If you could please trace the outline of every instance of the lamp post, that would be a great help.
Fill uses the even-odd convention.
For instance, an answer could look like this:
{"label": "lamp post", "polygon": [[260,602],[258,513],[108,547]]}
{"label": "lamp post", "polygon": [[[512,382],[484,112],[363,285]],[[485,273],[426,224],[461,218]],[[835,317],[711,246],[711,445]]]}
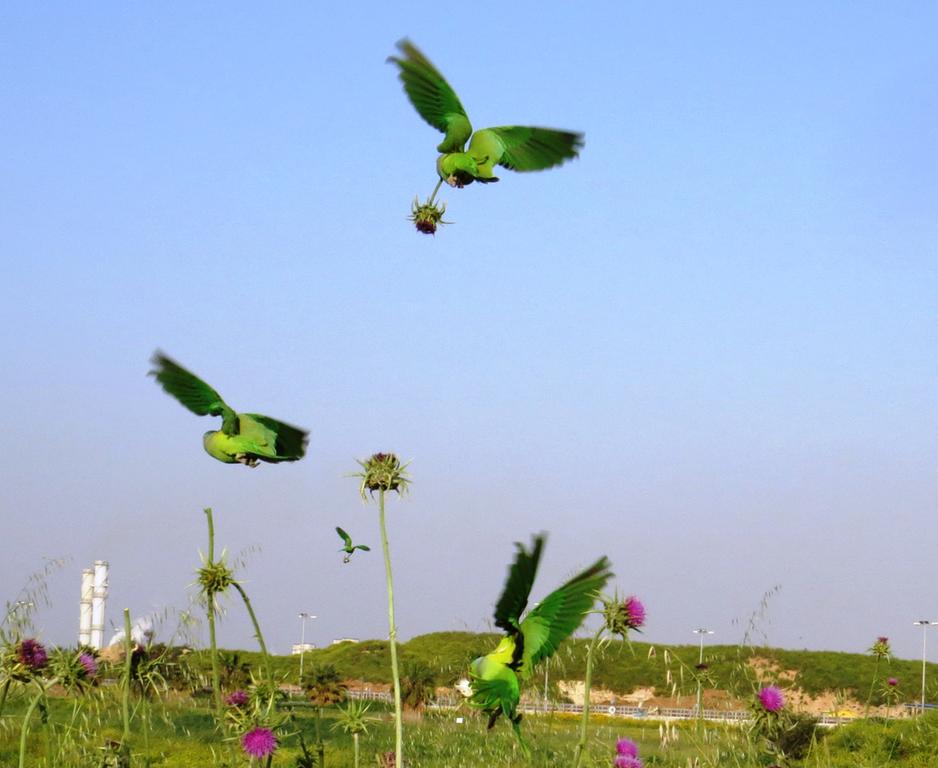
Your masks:
{"label": "lamp post", "polygon": [[[698,672],[702,672],[703,658],[703,645],[705,635],[709,635],[714,634],[714,631],[706,628],[697,628],[692,631],[699,636],[699,653]],[[700,674],[698,674],[697,697],[696,707],[698,719],[702,714],[702,683]]]}
{"label": "lamp post", "polygon": [[316,619],[317,616],[307,612],[301,612],[297,615],[301,620],[301,641],[300,664],[300,672],[299,670],[300,683],[302,684],[303,669],[305,650],[305,624],[307,619]]}
{"label": "lamp post", "polygon": [[913,622],[914,625],[922,626],[923,632],[922,672],[921,695],[921,713],[924,713],[925,703],[925,690],[926,668],[926,652],[927,630],[928,626],[938,624],[938,622],[927,620],[918,620]]}

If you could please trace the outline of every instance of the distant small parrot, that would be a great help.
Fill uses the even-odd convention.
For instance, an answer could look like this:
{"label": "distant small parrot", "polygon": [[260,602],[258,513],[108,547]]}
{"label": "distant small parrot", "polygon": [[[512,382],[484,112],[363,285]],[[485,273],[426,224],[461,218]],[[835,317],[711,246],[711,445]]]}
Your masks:
{"label": "distant small parrot", "polygon": [[[460,188],[475,181],[486,183],[499,181],[493,172],[496,165],[520,172],[548,169],[576,156],[583,145],[583,133],[528,126],[507,126],[488,128],[473,132],[469,119],[455,92],[440,73],[415,45],[405,38],[396,44],[404,57],[391,56],[388,60],[398,66],[400,79],[413,106],[426,122],[444,133],[444,139],[438,146],[437,170],[440,180],[426,204],[414,206],[414,215],[423,206],[429,211],[442,182]],[[440,220],[443,210],[439,210],[435,223]]]}
{"label": "distant small parrot", "polygon": [[521,620],[534,581],[545,540],[544,534],[534,537],[530,552],[518,542],[515,561],[510,568],[507,581],[495,610],[495,625],[507,632],[494,651],[473,661],[470,666],[471,705],[489,714],[488,728],[492,728],[501,713],[509,719],[524,751],[528,751],[520,731],[521,714],[516,711],[520,698],[520,682],[529,679],[536,665],[556,652],[560,644],[579,628],[611,575],[610,564],[605,556],[548,595]]}
{"label": "distant small parrot", "polygon": [[204,448],[213,457],[225,463],[240,463],[254,468],[261,461],[272,463],[298,460],[304,456],[308,438],[306,431],[263,415],[243,413],[237,413],[226,404],[218,393],[203,381],[160,352],[156,352],[151,361],[155,368],[149,372],[169,395],[174,397],[189,410],[198,415],[222,416],[223,420],[220,430],[206,432],[203,437]]}
{"label": "distant small parrot", "polygon": [[351,536],[344,530],[340,527],[337,526],[335,530],[343,541],[344,545],[339,551],[347,553],[343,559],[343,563],[349,563],[352,555],[355,550],[370,551],[370,546],[358,544],[353,546]]}

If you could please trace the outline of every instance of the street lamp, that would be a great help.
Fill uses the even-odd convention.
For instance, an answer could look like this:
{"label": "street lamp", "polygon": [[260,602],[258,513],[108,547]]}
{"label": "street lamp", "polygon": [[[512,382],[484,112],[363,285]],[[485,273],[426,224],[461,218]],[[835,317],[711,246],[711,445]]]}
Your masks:
{"label": "street lamp", "polygon": [[[714,631],[706,628],[698,628],[693,630],[693,633],[698,635],[700,640],[699,651],[698,673],[702,672],[703,658],[703,645],[705,635],[709,635],[714,634]],[[698,717],[702,716],[702,682],[700,674],[698,674],[697,699],[696,708]]]}
{"label": "street lamp", "polygon": [[922,626],[923,632],[922,672],[921,695],[921,712],[924,713],[925,703],[925,687],[926,665],[926,650],[927,630],[928,626],[938,624],[938,622],[927,620],[918,620],[913,622],[914,625]]}
{"label": "street lamp", "polygon": [[305,624],[307,619],[316,619],[317,616],[307,612],[301,612],[297,614],[301,621],[301,636],[300,669],[299,674],[300,678],[300,682],[302,685],[303,665],[306,645],[305,644]]}

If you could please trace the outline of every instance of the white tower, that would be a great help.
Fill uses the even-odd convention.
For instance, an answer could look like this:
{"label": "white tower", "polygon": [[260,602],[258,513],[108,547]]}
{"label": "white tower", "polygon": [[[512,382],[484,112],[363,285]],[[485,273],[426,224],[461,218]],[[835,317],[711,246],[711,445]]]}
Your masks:
{"label": "white tower", "polygon": [[92,604],[94,581],[94,568],[82,569],[81,580],[79,629],[78,642],[80,646],[91,646],[92,609]]}
{"label": "white tower", "polygon": [[100,650],[104,645],[104,624],[105,602],[108,592],[108,562],[101,560],[94,561],[90,645],[93,649]]}

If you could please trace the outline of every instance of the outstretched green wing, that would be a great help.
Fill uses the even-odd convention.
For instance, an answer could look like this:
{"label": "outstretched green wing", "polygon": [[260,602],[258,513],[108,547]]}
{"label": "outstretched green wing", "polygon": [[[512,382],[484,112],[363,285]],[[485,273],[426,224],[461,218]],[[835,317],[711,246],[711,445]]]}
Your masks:
{"label": "outstretched green wing", "polygon": [[550,656],[558,649],[559,645],[577,630],[611,575],[609,560],[604,556],[591,566],[551,593],[531,611],[521,624],[523,639],[523,654],[518,673],[524,678],[528,677],[538,662]]}
{"label": "outstretched green wing", "polygon": [[237,430],[237,419],[235,413],[212,387],[162,353],[157,350],[151,361],[156,369],[149,371],[166,392],[174,397],[190,411],[200,416],[205,415],[220,416],[224,417],[223,430],[226,434],[235,434]]}
{"label": "outstretched green wing", "polygon": [[509,570],[508,578],[495,610],[495,625],[511,634],[517,633],[520,617],[527,605],[528,599],[536,574],[545,538],[543,534],[534,536],[531,551],[527,551],[521,543],[516,543],[517,551],[515,560]]}
{"label": "outstretched green wing", "polygon": [[412,104],[425,121],[445,134],[444,140],[437,148],[442,153],[462,151],[472,132],[471,124],[465,111],[453,89],[421,51],[408,40],[398,41],[397,45],[404,58],[392,56],[387,59],[399,67],[399,77]]}
{"label": "outstretched green wing", "polygon": [[274,449],[278,458],[289,460],[301,459],[305,455],[308,438],[308,433],[302,429],[263,415],[255,414],[243,414],[272,431],[275,435]]}
{"label": "outstretched green wing", "polygon": [[352,544],[352,539],[342,528],[337,526],[335,529],[338,534],[343,541],[346,548]]}
{"label": "outstretched green wing", "polygon": [[473,135],[467,151],[481,165],[497,164],[518,172],[542,170],[562,164],[566,160],[577,157],[584,143],[583,133],[537,127],[521,126],[505,126],[482,129]]}

